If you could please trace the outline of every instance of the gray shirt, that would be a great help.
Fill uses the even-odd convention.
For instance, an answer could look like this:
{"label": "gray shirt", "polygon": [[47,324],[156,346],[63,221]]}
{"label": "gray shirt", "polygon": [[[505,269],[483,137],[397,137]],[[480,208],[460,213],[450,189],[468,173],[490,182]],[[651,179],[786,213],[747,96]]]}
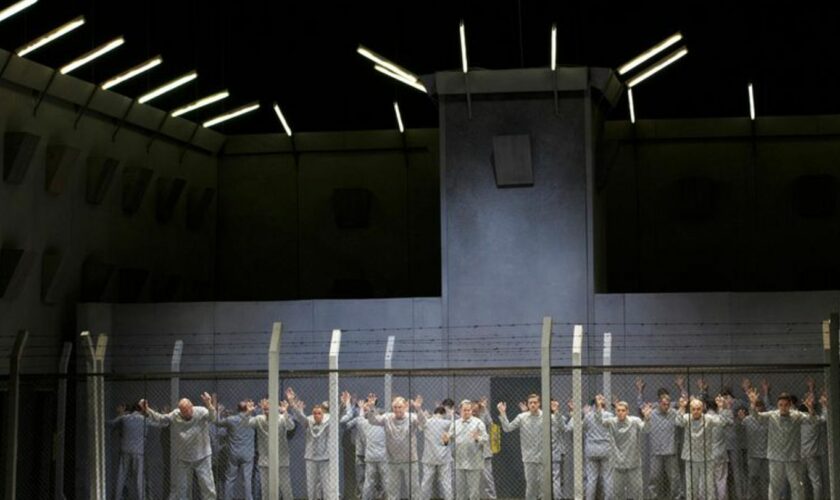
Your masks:
{"label": "gray shirt", "polygon": [[[263,467],[269,467],[269,461],[268,451],[269,445],[269,427],[268,416],[262,414],[250,418],[250,425],[256,428],[258,457],[258,466]],[[282,414],[278,416],[278,445],[279,466],[284,467],[289,467],[290,463],[287,433],[295,428],[295,423],[293,418],[287,414]]]}
{"label": "gray shirt", "polygon": [[501,423],[502,429],[506,432],[511,432],[517,429],[520,429],[520,443],[522,459],[524,463],[542,463],[542,412],[540,409],[536,415],[526,412],[521,413],[515,417],[513,421],[509,421],[506,415],[502,413],[499,418]]}
{"label": "gray shirt", "polygon": [[230,456],[239,460],[246,461],[253,460],[255,452],[254,445],[254,427],[250,422],[252,415],[247,412],[242,412],[217,421],[216,425],[227,428],[228,432],[228,443],[230,447]]}
{"label": "gray shirt", "polygon": [[[582,423],[584,433],[585,455],[588,458],[605,458],[609,457],[611,449],[610,435],[607,428],[595,421],[594,411],[591,411],[583,416]],[[614,416],[611,412],[603,412],[602,418],[609,418]]]}
{"label": "gray shirt", "polygon": [[677,454],[676,439],[676,418],[679,412],[671,408],[664,412],[657,406],[651,413],[647,424],[649,436],[649,449],[651,455],[660,456],[666,456]]}
{"label": "gray shirt", "polygon": [[717,414],[724,418],[721,425],[715,426],[712,430],[712,459],[717,462],[728,462],[728,453],[727,453],[729,442],[729,430],[734,428],[734,418],[733,420],[732,410],[722,410]]}
{"label": "gray shirt", "polygon": [[181,417],[180,411],[176,409],[167,414],[161,414],[151,409],[146,412],[150,419],[156,422],[169,425],[171,434],[174,438],[173,446],[175,447],[178,460],[192,462],[203,459],[212,454],[209,430],[216,417],[215,409],[197,406],[193,408],[193,417],[187,421]]}
{"label": "gray shirt", "polygon": [[641,443],[642,433],[646,428],[646,422],[639,417],[628,416],[621,422],[616,416],[604,417],[601,411],[596,411],[594,417],[596,422],[607,428],[610,434],[612,450],[612,466],[617,469],[631,469],[641,467]]}
{"label": "gray shirt", "polygon": [[760,421],[751,415],[744,418],[742,423],[746,436],[747,456],[751,458],[767,459],[767,423]]}
{"label": "gray shirt", "polygon": [[569,442],[568,438],[572,428],[566,425],[568,424],[567,418],[558,412],[551,415],[551,428],[552,440],[551,444],[552,452],[552,462],[558,462],[562,461],[562,456],[569,453]]}
{"label": "gray shirt", "polygon": [[351,438],[354,442],[355,454],[358,456],[365,456],[365,447],[364,432],[361,432],[358,425],[359,412],[358,407],[350,405],[345,411],[345,415],[341,417],[339,423],[344,424],[346,429],[351,432]]}
{"label": "gray shirt", "polygon": [[382,462],[387,461],[386,439],[384,427],[372,425],[365,417],[360,415],[355,421],[359,431],[364,435],[365,445],[365,463]]}
{"label": "gray shirt", "polygon": [[451,448],[443,443],[443,435],[449,431],[452,424],[451,418],[439,415],[435,415],[427,420],[423,429],[424,437],[424,443],[422,463],[430,465],[440,465],[449,463],[452,459]]}
{"label": "gray shirt", "polygon": [[109,425],[115,427],[120,434],[120,453],[135,454],[143,454],[145,449],[146,419],[142,413],[138,412],[132,412],[118,416],[109,422]]}
{"label": "gray shirt", "polygon": [[412,413],[407,412],[403,418],[399,419],[391,412],[379,416],[373,412],[368,412],[366,416],[370,424],[385,427],[386,445],[389,463],[405,463],[417,461],[417,448],[416,444],[417,438],[415,434],[426,422],[425,416],[422,412]]}
{"label": "gray shirt", "polygon": [[801,430],[801,457],[808,458],[824,456],[826,448],[826,415],[825,410],[814,420],[807,420],[802,423]]}
{"label": "gray shirt", "polygon": [[759,420],[768,423],[768,438],[767,458],[774,461],[789,462],[796,462],[800,460],[801,454],[801,425],[807,420],[816,421],[818,416],[791,410],[787,416],[782,416],[779,410],[775,410],[764,412],[758,412],[751,408],[751,415]]}
{"label": "gray shirt", "polygon": [[454,442],[455,448],[455,468],[463,470],[482,470],[484,466],[483,444],[489,439],[484,425],[482,421],[475,417],[471,417],[466,421],[460,418],[451,423],[449,432],[452,436],[450,442]]}
{"label": "gray shirt", "polygon": [[306,416],[296,408],[291,409],[295,416],[305,431],[305,448],[304,459],[314,461],[324,461],[329,460],[329,423],[330,415],[325,413],[321,423],[316,423],[313,416]]}
{"label": "gray shirt", "polygon": [[682,460],[696,462],[712,461],[713,432],[715,428],[723,426],[727,417],[731,417],[731,413],[718,415],[708,414],[703,414],[700,418],[695,420],[688,414],[680,414],[678,413],[675,420],[677,426],[684,428],[683,447],[681,456]]}

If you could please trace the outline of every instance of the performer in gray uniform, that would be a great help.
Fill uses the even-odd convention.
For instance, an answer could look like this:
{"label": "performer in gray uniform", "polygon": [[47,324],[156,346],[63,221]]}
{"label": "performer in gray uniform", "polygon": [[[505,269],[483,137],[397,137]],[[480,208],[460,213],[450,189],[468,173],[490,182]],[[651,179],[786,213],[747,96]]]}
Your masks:
{"label": "performer in gray uniform", "polygon": [[482,421],[472,416],[473,403],[465,399],[460,405],[460,417],[451,423],[449,432],[443,435],[443,443],[454,442],[455,449],[456,493],[456,500],[480,500],[480,482],[484,466],[483,449],[483,443],[489,439]]}
{"label": "performer in gray uniform", "polygon": [[423,427],[426,421],[425,415],[422,411],[423,397],[417,396],[412,402],[415,412],[409,414],[407,401],[401,397],[394,397],[392,404],[392,412],[380,416],[366,408],[366,416],[370,425],[385,427],[386,445],[389,467],[386,493],[388,500],[398,500],[401,496],[401,489],[404,482],[409,496],[414,500],[418,500],[421,494],[417,461],[416,433]]}
{"label": "performer in gray uniform", "polygon": [[211,460],[212,455],[209,431],[211,425],[216,419],[216,411],[210,395],[205,392],[200,396],[206,407],[194,406],[187,397],[180,400],[177,409],[167,414],[161,414],[150,408],[145,399],[140,401],[140,409],[156,423],[168,424],[175,441],[176,457],[175,477],[173,477],[170,498],[176,500],[186,500],[188,496],[188,487],[194,473],[198,481],[202,498],[206,500],[216,500],[216,495]]}
{"label": "performer in gray uniform", "polygon": [[385,432],[384,427],[371,425],[366,418],[366,412],[377,412],[376,405],[377,398],[375,394],[369,394],[367,399],[362,406],[359,416],[353,421],[359,432],[364,435],[365,449],[365,470],[362,500],[371,500],[381,497],[380,493],[388,486],[388,469]]}
{"label": "performer in gray uniform", "polygon": [[[765,496],[769,486],[767,451],[767,423],[758,419],[752,415],[746,414],[742,421],[742,426],[746,435],[748,475],[747,486],[747,499],[756,500]],[[765,403],[759,399],[756,403],[756,411],[765,412]]]}
{"label": "performer in gray uniform", "polygon": [[[483,449],[484,465],[482,474],[481,487],[483,494],[481,498],[485,499],[494,500],[497,498],[495,484],[495,480],[493,470],[493,455],[489,439],[483,443]],[[477,402],[473,401],[473,416],[481,420],[489,436],[493,422],[487,398],[483,397]]]}
{"label": "performer in gray uniform", "polygon": [[293,388],[289,387],[286,391],[286,399],[292,412],[305,431],[305,451],[304,456],[306,467],[307,499],[312,500],[324,498],[332,486],[330,471],[331,466],[328,446],[329,436],[329,421],[330,417],[325,406],[321,404],[314,405],[310,417],[304,414],[305,403],[297,398]]}
{"label": "performer in gray uniform", "polygon": [[527,397],[527,412],[523,412],[516,416],[512,422],[508,420],[506,413],[507,406],[505,402],[499,402],[497,406],[502,429],[506,432],[511,432],[520,429],[520,445],[526,483],[525,500],[533,500],[541,496],[541,486],[540,482],[541,474],[540,464],[542,463],[542,412],[540,408],[540,395],[532,394]]}
{"label": "performer in gray uniform", "polygon": [[424,444],[422,460],[423,467],[422,490],[422,500],[428,500],[432,498],[434,487],[436,482],[441,496],[445,500],[452,500],[452,478],[451,471],[452,453],[450,448],[444,443],[453,421],[446,415],[446,410],[442,405],[434,409],[434,414],[427,420],[423,429],[424,439]]}
{"label": "performer in gray uniform", "polygon": [[803,401],[808,410],[808,414],[791,409],[792,399],[788,393],[781,393],[777,399],[777,410],[758,412],[755,405],[759,399],[757,391],[753,390],[749,393],[751,408],[751,415],[761,421],[768,422],[768,447],[769,481],[768,495],[771,500],[782,498],[782,493],[786,479],[789,485],[792,500],[804,500],[804,489],[802,481],[801,444],[801,425],[807,421],[816,422],[818,418],[814,410],[814,399],[813,394],[808,395]]}
{"label": "performer in gray uniform", "polygon": [[[806,420],[801,427],[801,453],[804,470],[803,478],[807,478],[810,485],[811,497],[817,500],[822,500],[824,492],[822,470],[826,447],[827,394],[824,392],[820,397],[820,405],[816,421]],[[812,398],[816,389],[812,379],[809,379],[809,394]],[[807,406],[801,405],[800,412],[808,412]]]}
{"label": "performer in gray uniform", "polygon": [[252,487],[254,448],[254,426],[250,423],[255,406],[252,400],[243,400],[238,403],[237,408],[238,413],[216,421],[217,426],[226,428],[230,450],[225,476],[224,496],[225,500],[233,500],[237,477],[241,481],[245,500],[253,500]]}
{"label": "performer in gray uniform", "polygon": [[[279,403],[278,430],[278,444],[279,490],[283,500],[294,500],[290,477],[290,458],[289,454],[287,432],[294,430],[295,426],[295,421],[288,412],[289,405],[286,400]],[[258,465],[261,489],[261,500],[269,499],[269,416],[270,407],[268,399],[263,399],[260,404],[263,413],[249,418],[249,425],[255,428],[257,437]]]}
{"label": "performer in gray uniform", "polygon": [[608,429],[611,437],[612,455],[613,491],[608,493],[608,497],[615,500],[621,500],[630,499],[639,500],[643,499],[643,481],[641,465],[642,432],[647,431],[647,426],[652,410],[651,405],[645,405],[642,409],[644,420],[637,417],[628,415],[629,410],[628,402],[620,401],[615,404],[616,416],[612,417],[603,417],[603,410],[606,405],[606,399],[601,395],[596,396],[595,421]]}
{"label": "performer in gray uniform", "polygon": [[344,413],[339,422],[343,426],[346,431],[350,432],[350,437],[353,443],[355,467],[355,497],[361,499],[365,477],[365,447],[364,432],[361,432],[357,423],[357,419],[361,413],[361,409],[366,399],[360,398],[354,405],[351,396],[349,392],[346,391],[341,394],[341,402],[344,409]]}
{"label": "performer in gray uniform", "polygon": [[[680,478],[678,451],[676,439],[676,419],[678,412],[673,408],[670,395],[665,389],[660,389],[658,401],[655,409],[651,412],[648,424],[649,446],[649,474],[647,491],[650,498],[664,498],[677,499],[682,496],[682,482]],[[647,406],[643,395],[645,384],[640,377],[636,382],[637,392],[637,405],[640,411]]]}
{"label": "performer in gray uniform", "polygon": [[550,401],[551,414],[551,432],[552,438],[551,442],[552,456],[552,492],[555,499],[567,498],[570,492],[564,491],[564,467],[568,469],[569,465],[566,460],[569,449],[567,435],[572,431],[567,427],[568,419],[560,412],[560,403],[553,397]]}
{"label": "performer in gray uniform", "polygon": [[[731,413],[724,413],[720,415],[703,414],[704,404],[698,398],[691,398],[690,403],[684,398],[680,398],[680,409],[675,421],[678,427],[684,428],[682,459],[685,463],[685,496],[687,500],[714,498],[715,494],[714,472],[712,456],[713,429],[724,425],[727,418],[731,418]],[[722,409],[725,404],[724,397],[718,397],[715,404]],[[690,414],[686,414],[686,407],[690,407]]]}
{"label": "performer in gray uniform", "polygon": [[[585,474],[585,500],[595,500],[599,482],[603,493],[607,498],[612,488],[612,471],[610,457],[611,446],[609,432],[605,427],[595,422],[594,412],[585,407],[582,417],[582,424],[584,436]],[[604,411],[602,417],[613,417],[612,413]],[[570,403],[570,411],[575,411],[574,407]],[[568,425],[572,425],[571,418]],[[596,401],[592,400],[593,406]]]}
{"label": "performer in gray uniform", "polygon": [[138,404],[134,404],[126,411],[126,405],[117,406],[117,416],[108,422],[108,426],[119,432],[119,459],[117,473],[115,493],[115,500],[121,500],[124,496],[124,491],[127,485],[131,494],[128,498],[145,499],[144,461],[146,426],[146,419]]}

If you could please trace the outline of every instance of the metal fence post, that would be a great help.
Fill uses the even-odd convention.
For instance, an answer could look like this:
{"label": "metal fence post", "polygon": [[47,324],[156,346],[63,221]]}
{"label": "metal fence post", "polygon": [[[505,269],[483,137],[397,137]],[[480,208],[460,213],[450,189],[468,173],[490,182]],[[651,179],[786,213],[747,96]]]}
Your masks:
{"label": "metal fence post", "polygon": [[83,331],[80,336],[86,344],[88,357],[86,365],[88,394],[89,430],[93,438],[93,443],[89,449],[90,483],[90,499],[95,500],[105,500],[107,495],[104,457],[105,453],[104,432],[104,358],[106,353],[108,338],[106,334],[100,334],[97,339],[95,347],[89,331]]}
{"label": "metal fence post", "polygon": [[[181,369],[181,362],[183,350],[183,340],[176,340],[173,347],[170,369],[171,373],[170,380],[170,410],[177,408],[180,396],[180,379],[178,375]],[[169,490],[168,497],[173,497],[172,482],[176,476],[177,453],[175,437],[170,428],[169,465],[169,484],[164,486]],[[191,497],[191,487],[188,494]]]}
{"label": "metal fence post", "polygon": [[[612,338],[611,333],[608,332],[603,334],[603,346],[602,363],[604,367],[608,367],[612,365],[611,360],[611,344]],[[612,395],[611,372],[606,369],[603,373],[603,394],[609,405],[612,401]]]}
{"label": "metal fence post", "polygon": [[269,411],[268,419],[269,429],[268,435],[269,443],[268,450],[269,460],[268,483],[270,500],[279,500],[279,427],[279,416],[277,410],[279,406],[279,356],[282,331],[282,322],[274,322],[270,342],[268,357],[268,389]]}
{"label": "metal fence post", "polygon": [[6,430],[8,442],[6,446],[6,484],[5,499],[10,500],[16,500],[16,490],[17,454],[19,437],[18,432],[20,414],[19,410],[20,400],[20,363],[29,332],[25,330],[19,330],[10,357],[10,363],[8,397],[8,418]]}
{"label": "metal fence post", "polygon": [[552,438],[551,399],[551,349],[552,319],[549,315],[543,319],[541,342],[541,395],[542,417],[542,444],[541,457],[543,466],[541,471],[543,490],[542,494],[543,498],[553,498],[552,465]]}
{"label": "metal fence post", "polygon": [[573,419],[574,430],[573,435],[574,486],[574,498],[577,500],[582,500],[584,495],[583,474],[583,443],[582,414],[583,410],[582,397],[582,373],[581,369],[582,359],[582,345],[583,329],[582,325],[575,325],[574,328],[572,350],[572,363],[573,367],[572,382],[573,402],[574,406]]}
{"label": "metal fence post", "polygon": [[395,336],[388,336],[384,361],[384,367],[386,371],[384,378],[384,386],[383,401],[386,408],[390,406],[392,395],[392,375],[390,371],[392,368],[392,363],[395,340]]}
{"label": "metal fence post", "polygon": [[339,459],[340,453],[339,446],[340,442],[339,429],[340,408],[339,401],[339,357],[341,341],[341,330],[335,329],[332,333],[329,355],[329,403],[331,415],[328,423],[329,427],[329,485],[323,488],[325,500],[339,500]]}
{"label": "metal fence post", "polygon": [[56,416],[56,428],[54,438],[54,450],[53,454],[55,471],[54,496],[55,500],[65,500],[64,485],[64,473],[65,441],[67,390],[67,376],[70,358],[72,350],[72,342],[64,342],[58,368],[59,377],[57,391]]}

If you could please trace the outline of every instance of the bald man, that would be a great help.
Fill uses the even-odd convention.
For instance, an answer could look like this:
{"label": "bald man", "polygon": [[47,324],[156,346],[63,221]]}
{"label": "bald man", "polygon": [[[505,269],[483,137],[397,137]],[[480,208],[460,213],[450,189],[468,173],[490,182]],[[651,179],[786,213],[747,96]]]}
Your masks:
{"label": "bald man", "polygon": [[[714,498],[716,494],[714,477],[713,444],[713,433],[724,425],[732,422],[731,411],[726,411],[726,402],[722,396],[718,396],[715,401],[721,414],[704,414],[704,405],[702,401],[694,397],[689,402],[685,397],[680,398],[679,411],[675,421],[677,426],[684,429],[682,459],[685,463],[685,495],[687,500],[697,499]],[[688,407],[690,414],[685,414]]]}
{"label": "bald man", "polygon": [[392,412],[379,415],[370,410],[372,405],[368,404],[365,409],[366,418],[371,425],[384,427],[388,465],[386,493],[387,500],[398,500],[401,496],[403,483],[411,499],[416,500],[421,499],[421,492],[417,462],[418,458],[415,434],[425,426],[426,419],[422,409],[423,397],[417,396],[411,403],[415,413],[408,412],[409,404],[403,397],[394,397],[392,404]]}
{"label": "bald man", "polygon": [[176,450],[176,461],[175,474],[173,478],[170,497],[176,500],[188,499],[188,486],[193,473],[197,478],[202,499],[213,500],[217,499],[211,461],[212,454],[209,431],[211,425],[216,419],[216,411],[210,395],[205,392],[200,396],[206,407],[194,406],[188,398],[181,399],[176,410],[166,414],[159,413],[149,407],[145,399],[140,401],[140,410],[155,423],[169,426]]}

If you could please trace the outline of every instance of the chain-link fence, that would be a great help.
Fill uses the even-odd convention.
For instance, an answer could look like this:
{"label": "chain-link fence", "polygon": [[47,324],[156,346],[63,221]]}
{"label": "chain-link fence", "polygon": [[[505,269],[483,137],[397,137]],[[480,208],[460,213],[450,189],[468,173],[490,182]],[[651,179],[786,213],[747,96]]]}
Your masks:
{"label": "chain-link fence", "polygon": [[[828,467],[822,366],[783,367],[669,368],[643,367],[582,368],[582,426],[574,426],[573,369],[556,367],[551,374],[551,425],[552,487],[542,487],[541,378],[536,369],[371,371],[339,373],[341,394],[338,405],[329,403],[328,372],[281,373],[281,492],[295,498],[324,498],[334,466],[342,498],[410,498],[574,498],[574,433],[583,432],[582,482],[585,498],[828,498]],[[109,498],[166,498],[170,492],[189,491],[193,498],[207,498],[211,488],[219,498],[265,498],[267,434],[266,374],[216,374],[211,379],[182,374],[176,392],[193,403],[191,422],[186,422],[187,402],[172,398],[172,380],[160,376],[106,377],[106,466]],[[340,419],[339,464],[330,463],[328,420]]]}

